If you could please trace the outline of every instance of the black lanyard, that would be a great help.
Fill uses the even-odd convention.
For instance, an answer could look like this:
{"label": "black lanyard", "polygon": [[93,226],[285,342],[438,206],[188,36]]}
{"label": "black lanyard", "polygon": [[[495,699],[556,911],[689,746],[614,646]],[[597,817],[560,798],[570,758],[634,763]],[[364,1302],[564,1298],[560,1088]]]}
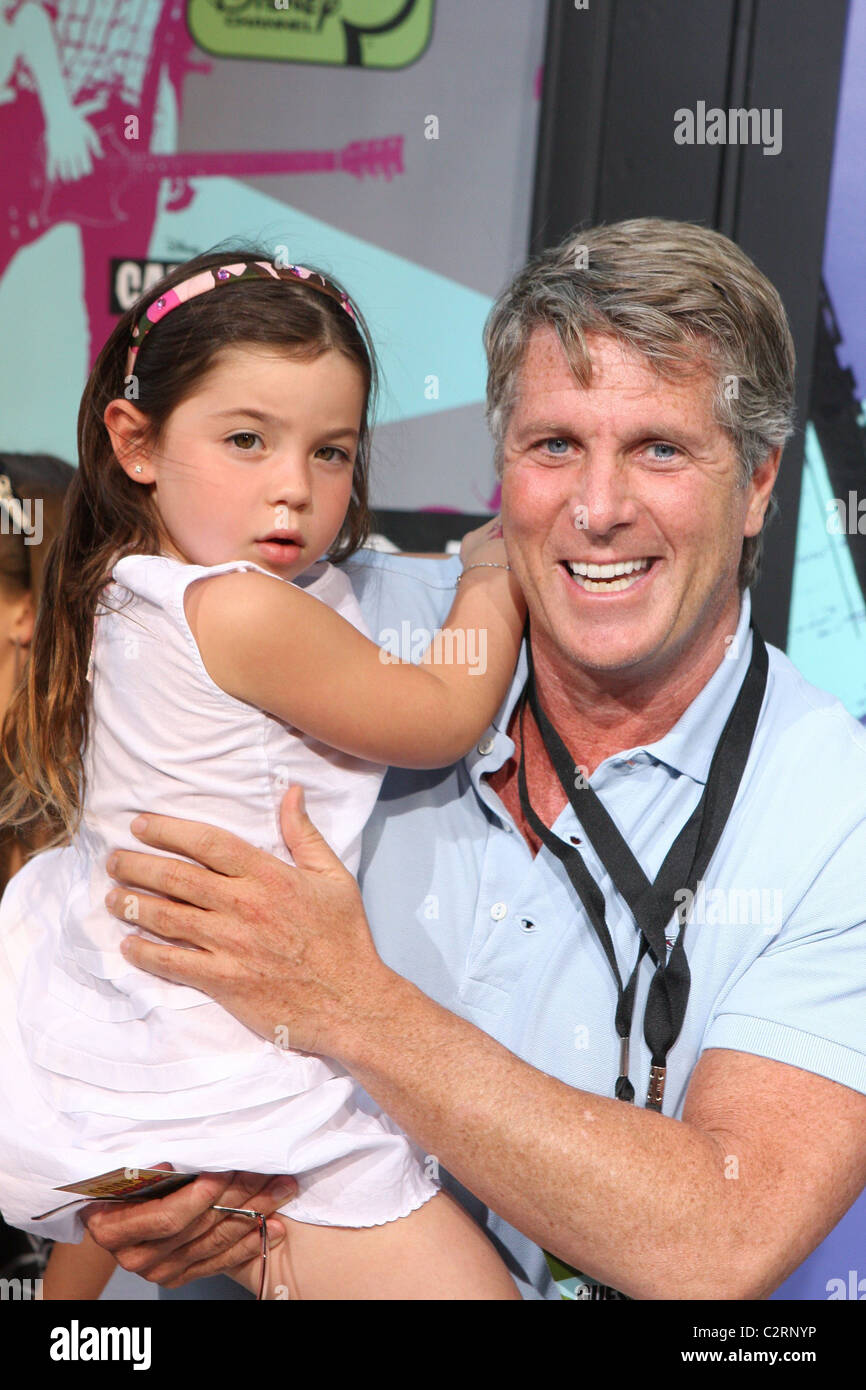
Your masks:
{"label": "black lanyard", "polygon": [[[521,749],[517,780],[523,816],[538,838],[563,864],[599,939],[617,982],[618,1000],[615,1019],[620,1045],[620,1072],[615,1085],[615,1097],[632,1103],[635,1091],[628,1077],[628,1052],[638,972],[644,955],[648,952],[656,967],[649,989],[644,1018],[644,1034],[652,1059],[646,1107],[662,1111],[667,1055],[681,1032],[689,997],[690,975],[684,944],[687,914],[684,903],[677,907],[673,895],[684,888],[693,894],[718,844],[734,802],[748,758],[766,687],[768,656],[763,639],[752,622],[752,652],[748,671],[718,742],[699,803],[671,847],[654,882],[650,883],[598,796],[576,768],[572,756],[539,705],[529,639],[527,635],[529,671],[519,713]],[[577,850],[561,841],[540,819],[529,802],[525,768],[524,712],[528,702],[548,755],[577,818],[613,884],[629,906],[641,935],[637,960],[627,984],[623,985],[605,915],[604,896]],[[680,922],[679,934],[668,956],[665,930],[676,907]]]}

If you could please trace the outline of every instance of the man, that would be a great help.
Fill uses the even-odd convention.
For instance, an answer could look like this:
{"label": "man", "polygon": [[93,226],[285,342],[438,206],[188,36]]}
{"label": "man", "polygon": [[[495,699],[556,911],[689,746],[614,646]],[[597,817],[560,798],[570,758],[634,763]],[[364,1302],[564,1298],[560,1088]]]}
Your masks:
{"label": "man", "polygon": [[[502,523],[510,561],[527,599],[536,693],[524,709],[529,651],[525,648],[501,714],[475,751],[451,770],[390,773],[367,833],[362,882],[375,948],[354,886],[288,791],[282,818],[293,869],[221,831],[154,815],[140,839],[198,862],[119,852],[112,875],[139,890],[141,927],[201,951],[131,938],[128,958],[158,974],[203,988],[266,1037],[287,1026],[293,1046],[337,1057],[438,1164],[502,1252],[525,1297],[558,1297],[551,1268],[574,1296],[598,1296],[599,1285],[637,1299],[767,1297],[839,1221],[866,1182],[866,1046],[864,1042],[866,803],[866,735],[833,698],[806,684],[784,656],[751,633],[749,593],[782,448],[792,429],[793,347],[778,294],[732,242],[697,226],[646,219],[586,231],[530,263],[495,305],[487,329],[489,415],[502,476]],[[89,1230],[128,1267],[169,1284],[227,1267],[255,1251],[209,1204],[276,1206],[264,1179],[208,1179],[138,1210],[92,1212]],[[371,629],[436,626],[446,613],[460,564],[365,554],[348,563]],[[122,920],[129,896],[116,889],[110,905]]]}

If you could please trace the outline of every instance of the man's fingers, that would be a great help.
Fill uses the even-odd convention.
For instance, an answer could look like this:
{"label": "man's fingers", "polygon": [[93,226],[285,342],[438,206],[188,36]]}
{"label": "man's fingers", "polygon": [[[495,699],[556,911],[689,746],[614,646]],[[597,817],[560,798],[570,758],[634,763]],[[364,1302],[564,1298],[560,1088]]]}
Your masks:
{"label": "man's fingers", "polygon": [[107,869],[110,877],[126,888],[141,888],[200,909],[212,910],[223,904],[221,894],[224,886],[219,878],[198,865],[175,859],[134,851],[119,849],[110,854]]}
{"label": "man's fingers", "polygon": [[96,1242],[113,1253],[123,1247],[178,1237],[195,1220],[212,1207],[229,1187],[234,1174],[207,1174],[166,1197],[150,1199],[140,1203],[108,1204],[97,1210],[89,1204],[82,1213],[82,1218]]}
{"label": "man's fingers", "polygon": [[[177,1288],[195,1280],[221,1274],[230,1274],[231,1270],[261,1256],[261,1237],[258,1223],[248,1220],[244,1223],[249,1228],[246,1234],[231,1247],[231,1260],[228,1264],[225,1253],[187,1265],[180,1269],[173,1269],[170,1262],[154,1269],[148,1278],[168,1288]],[[278,1218],[268,1224],[269,1245],[272,1250],[285,1239],[286,1235],[283,1223]],[[282,1229],[278,1234],[274,1228],[277,1223]],[[236,1224],[244,1218],[233,1218]]]}
{"label": "man's fingers", "polygon": [[154,847],[181,854],[216,872],[235,877],[247,874],[261,853],[240,837],[218,827],[184,819],[155,814],[148,814],[141,817],[145,824],[132,832],[139,840]]}
{"label": "man's fingers", "polygon": [[[189,1266],[206,1267],[208,1275],[244,1263],[260,1248],[257,1222],[212,1210],[214,1204],[259,1211],[268,1216],[283,1205],[297,1192],[297,1181],[290,1177],[241,1172],[204,1175],[168,1197],[120,1206],[90,1204],[82,1215],[96,1242],[112,1252],[121,1267],[153,1282],[185,1283],[200,1275],[188,1273]],[[285,1236],[281,1223],[271,1243],[278,1244]],[[255,1225],[255,1239],[251,1247],[247,1228]]]}
{"label": "man's fingers", "polygon": [[189,1254],[183,1257],[176,1257],[175,1252],[196,1246],[209,1255],[213,1250],[226,1248],[220,1243],[214,1243],[208,1239],[220,1219],[220,1213],[209,1210],[193,1221],[182,1231],[173,1236],[139,1243],[124,1244],[113,1252],[117,1263],[126,1270],[154,1282],[159,1282],[154,1272],[157,1267],[163,1268],[170,1264],[174,1272],[186,1267],[193,1257]]}
{"label": "man's fingers", "polygon": [[239,1207],[252,1208],[269,1215],[288,1203],[297,1194],[298,1184],[295,1178],[285,1175],[272,1176],[240,1172],[235,1175],[235,1181],[220,1200],[220,1204]]}
{"label": "man's fingers", "polygon": [[[251,1218],[212,1210],[206,1212],[176,1237],[150,1244],[138,1245],[119,1251],[118,1262],[123,1268],[156,1283],[178,1286],[196,1278],[226,1271],[246,1262],[261,1251],[260,1224]],[[219,1205],[256,1210],[268,1216],[273,1208],[273,1197],[263,1201],[262,1192],[253,1190],[248,1182],[242,1186],[228,1188],[219,1199]],[[272,1217],[268,1224],[270,1246],[275,1246],[285,1238],[285,1229],[279,1218]],[[286,1205],[285,1197],[278,1205]]]}
{"label": "man's fingers", "polygon": [[133,965],[165,980],[181,985],[199,988],[209,983],[213,986],[213,975],[205,966],[214,964],[208,952],[175,946],[164,946],[133,935],[123,939],[120,948],[125,959]]}
{"label": "man's fingers", "polygon": [[199,908],[146,894],[127,887],[113,889],[106,895],[105,903],[111,913],[120,921],[139,926],[156,935],[172,941],[188,942],[198,947],[206,947],[208,943],[207,934],[208,919],[212,914]]}

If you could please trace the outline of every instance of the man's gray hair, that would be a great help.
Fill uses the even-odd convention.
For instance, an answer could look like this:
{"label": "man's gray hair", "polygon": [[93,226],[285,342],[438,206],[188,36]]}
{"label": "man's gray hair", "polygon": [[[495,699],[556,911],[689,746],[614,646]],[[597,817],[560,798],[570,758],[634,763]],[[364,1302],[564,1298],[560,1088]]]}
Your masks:
{"label": "man's gray hair", "polygon": [[[692,223],[643,217],[574,232],[559,245],[534,256],[500,296],[489,314],[484,334],[488,362],[487,417],[496,448],[497,473],[502,474],[504,440],[516,396],[518,374],[532,332],[541,326],[555,329],[577,383],[586,388],[591,380],[586,334],[613,336],[646,358],[667,379],[702,366],[715,374],[714,416],[732,439],[740,464],[743,487],[771,450],[784,445],[794,430],[795,351],[785,311],[777,291],[740,248],[722,234]],[[763,534],[744,539],[739,575],[741,590],[754,584],[758,577]],[[770,521],[778,508],[772,497],[765,521]]]}

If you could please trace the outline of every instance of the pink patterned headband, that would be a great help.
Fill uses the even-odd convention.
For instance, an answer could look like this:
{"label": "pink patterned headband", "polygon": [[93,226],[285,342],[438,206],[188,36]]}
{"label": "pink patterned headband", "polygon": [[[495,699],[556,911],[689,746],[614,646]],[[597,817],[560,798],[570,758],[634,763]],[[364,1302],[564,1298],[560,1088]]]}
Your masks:
{"label": "pink patterned headband", "polygon": [[[266,262],[242,262],[203,271],[177,284],[151,303],[132,331],[126,366],[126,377],[132,375],[137,355],[146,336],[157,323],[178,306],[226,282],[254,278],[282,278],[274,266]],[[334,284],[319,273],[298,265],[282,267],[298,279],[335,300],[355,322],[356,316],[348,296]]]}

